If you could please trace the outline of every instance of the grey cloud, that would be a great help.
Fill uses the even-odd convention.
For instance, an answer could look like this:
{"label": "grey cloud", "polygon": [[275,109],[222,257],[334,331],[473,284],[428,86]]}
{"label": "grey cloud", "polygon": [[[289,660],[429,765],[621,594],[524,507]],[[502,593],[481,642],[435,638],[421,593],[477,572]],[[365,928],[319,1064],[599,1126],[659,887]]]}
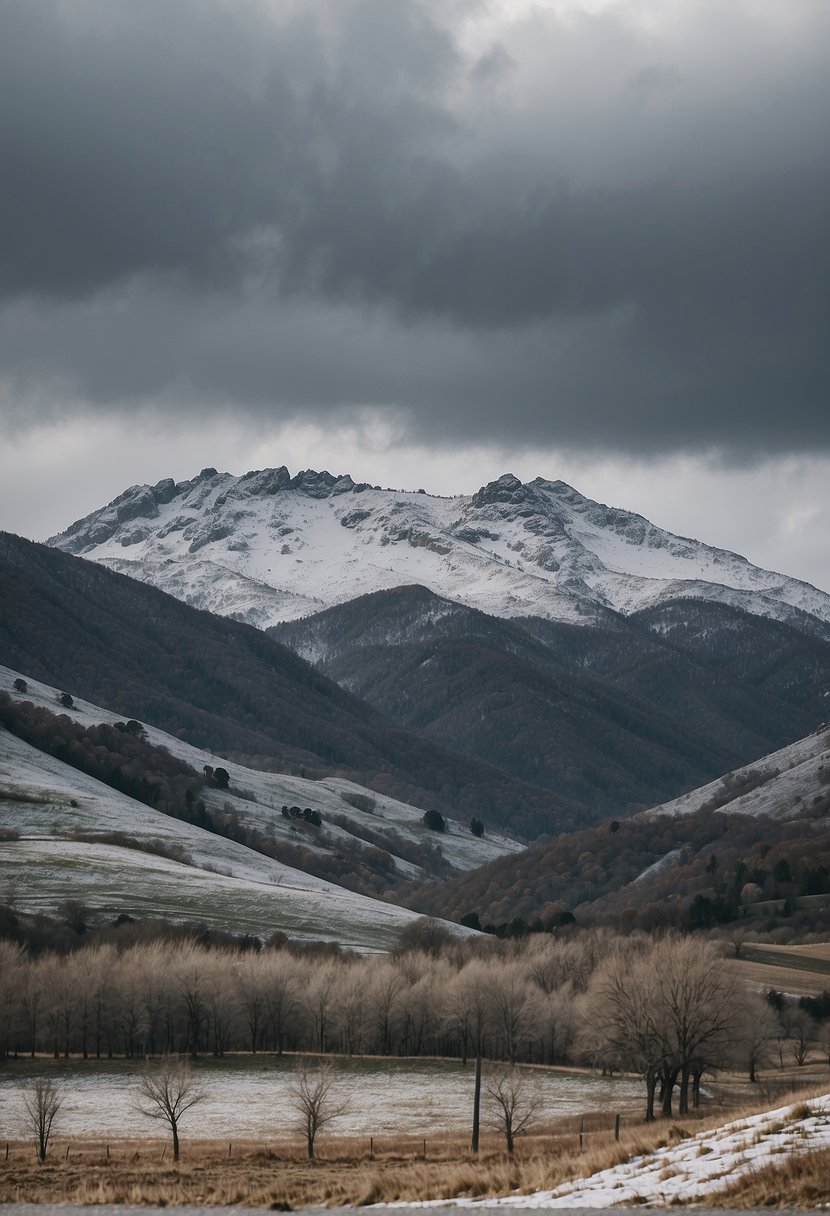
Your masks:
{"label": "grey cloud", "polygon": [[752,16],[712,11],[705,26],[690,3],[684,39],[646,37],[620,15],[566,21],[537,12],[504,28],[484,52],[466,54],[464,25],[476,6],[435,6],[423,0],[313,0],[301,5],[95,0],[29,5],[0,0],[0,224],[9,237],[0,256],[0,400],[7,417],[39,416],[48,402],[75,400],[107,409],[150,403],[181,411],[242,409],[261,421],[366,406],[400,411],[413,436],[453,443],[460,437],[648,450],[719,445],[736,453],[829,446],[830,165],[825,128],[830,105],[829,20],[820,7],[803,9],[785,54]]}
{"label": "grey cloud", "polygon": [[[5,367],[4,406],[9,423],[16,427],[45,413],[44,394],[55,418],[80,401],[98,412],[132,414],[139,407],[181,417],[248,415],[254,429],[266,434],[269,422],[302,417],[319,419],[373,409],[388,412],[405,441],[450,445],[497,441],[516,447],[585,447],[645,454],[720,445],[749,460],[770,451],[812,451],[830,439],[823,395],[809,384],[782,409],[774,355],[747,370],[747,361],[757,358],[754,333],[737,347],[735,335],[679,335],[664,325],[658,344],[636,308],[624,307],[573,319],[493,331],[463,330],[429,321],[402,327],[380,312],[356,322],[352,310],[297,302],[269,312],[258,299],[246,302],[168,296],[160,300],[150,286],[135,282],[127,293],[99,297],[82,307],[21,307],[0,326],[0,366]],[[695,349],[698,359],[679,387],[677,364]],[[689,409],[677,409],[679,390],[688,395]]]}

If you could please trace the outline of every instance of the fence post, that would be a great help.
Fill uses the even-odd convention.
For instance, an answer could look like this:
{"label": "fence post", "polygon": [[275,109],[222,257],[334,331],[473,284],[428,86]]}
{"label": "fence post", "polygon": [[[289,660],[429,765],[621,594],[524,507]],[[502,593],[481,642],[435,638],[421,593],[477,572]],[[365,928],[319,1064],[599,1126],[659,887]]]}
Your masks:
{"label": "fence post", "polygon": [[583,1142],[584,1120],[584,1115],[580,1116],[579,1133],[579,1147],[580,1153],[583,1149]]}
{"label": "fence post", "polygon": [[373,1137],[370,1137],[370,1158],[373,1158],[374,1156]]}
{"label": "fence post", "polygon": [[615,1141],[619,1141],[620,1137],[620,1115],[618,1112],[615,1117]]}
{"label": "fence post", "polygon": [[424,1139],[423,1142],[423,1159],[426,1160],[427,1153],[426,1146],[426,1139]]}

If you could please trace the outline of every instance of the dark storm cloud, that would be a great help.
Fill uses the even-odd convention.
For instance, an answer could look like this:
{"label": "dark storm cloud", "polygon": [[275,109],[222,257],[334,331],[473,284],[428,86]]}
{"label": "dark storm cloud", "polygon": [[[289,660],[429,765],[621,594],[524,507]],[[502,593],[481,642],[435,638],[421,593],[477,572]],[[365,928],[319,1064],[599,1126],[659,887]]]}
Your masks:
{"label": "dark storm cloud", "polygon": [[539,13],[490,29],[482,46],[467,45],[476,6],[359,0],[278,4],[80,0],[26,5],[0,0],[0,222],[6,237],[0,257],[0,374],[6,412],[19,418],[71,400],[104,409],[149,401],[184,410],[236,408],[275,419],[351,406],[397,408],[415,437],[664,449],[713,445],[752,452],[830,445],[830,235],[828,19],[820,6],[798,5],[773,30],[747,5],[697,16],[694,4],[669,9],[684,28],[646,35],[622,15],[565,19]]}

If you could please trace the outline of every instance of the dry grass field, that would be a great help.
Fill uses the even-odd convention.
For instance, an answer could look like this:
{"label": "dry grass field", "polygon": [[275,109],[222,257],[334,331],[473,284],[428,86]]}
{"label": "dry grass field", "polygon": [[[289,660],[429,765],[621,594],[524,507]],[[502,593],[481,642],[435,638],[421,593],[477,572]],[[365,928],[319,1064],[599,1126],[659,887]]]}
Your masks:
{"label": "dry grass field", "polygon": [[172,1163],[169,1146],[163,1139],[122,1140],[107,1145],[99,1140],[54,1138],[46,1163],[38,1164],[32,1142],[11,1142],[6,1158],[0,1145],[0,1202],[247,1205],[282,1210],[304,1206],[357,1204],[523,1193],[552,1188],[570,1178],[588,1175],[660,1146],[680,1140],[736,1114],[748,1114],[770,1103],[764,1086],[754,1091],[760,1101],[748,1107],[749,1088],[736,1084],[705,1116],[648,1125],[629,1118],[623,1125],[618,1143],[606,1113],[585,1118],[581,1148],[576,1123],[571,1117],[520,1139],[513,1161],[505,1156],[501,1139],[492,1132],[484,1136],[478,1159],[470,1157],[467,1136],[433,1136],[424,1140],[386,1138],[371,1145],[365,1140],[328,1137],[321,1142],[319,1159],[309,1163],[299,1142],[268,1144],[183,1140],[181,1163]]}
{"label": "dry grass field", "polygon": [[772,1163],[743,1177],[725,1191],[713,1198],[710,1205],[732,1209],[785,1208],[803,1208],[826,1207],[830,1205],[830,1151],[826,1149],[795,1158],[787,1158],[781,1163]]}
{"label": "dry grass field", "polygon": [[184,1204],[242,1204],[280,1209],[319,1205],[362,1204],[400,1200],[438,1199],[461,1195],[495,1195],[548,1188],[568,1178],[605,1167],[667,1140],[674,1127],[641,1126],[624,1130],[618,1144],[610,1133],[585,1137],[586,1145],[581,1154],[574,1133],[523,1138],[512,1162],[505,1155],[496,1136],[485,1137],[478,1160],[469,1156],[467,1139],[453,1138],[428,1146],[427,1159],[423,1159],[423,1145],[390,1142],[370,1156],[367,1145],[330,1140],[313,1163],[304,1158],[300,1144],[276,1147],[248,1144],[232,1145],[203,1141],[185,1143],[179,1165],[173,1164],[161,1140],[121,1142],[106,1155],[106,1146],[96,1142],[56,1141],[45,1164],[38,1164],[31,1144],[11,1144],[8,1162],[0,1160],[0,1202]]}
{"label": "dry grass field", "polygon": [[772,988],[788,994],[811,996],[817,996],[830,987],[830,975],[742,958],[724,960],[724,966],[728,968],[730,973],[751,987],[760,990]]}
{"label": "dry grass field", "polygon": [[772,960],[779,958],[783,960],[791,956],[791,961],[798,961],[800,966],[812,967],[817,970],[822,970],[830,976],[830,942],[823,942],[804,945],[789,945],[783,946],[766,944],[748,947],[756,953],[762,952]]}
{"label": "dry grass field", "polygon": [[726,957],[723,962],[729,973],[756,989],[773,989],[790,994],[815,996],[830,988],[830,943],[820,943],[802,946],[757,945],[747,942],[741,947],[741,958]]}

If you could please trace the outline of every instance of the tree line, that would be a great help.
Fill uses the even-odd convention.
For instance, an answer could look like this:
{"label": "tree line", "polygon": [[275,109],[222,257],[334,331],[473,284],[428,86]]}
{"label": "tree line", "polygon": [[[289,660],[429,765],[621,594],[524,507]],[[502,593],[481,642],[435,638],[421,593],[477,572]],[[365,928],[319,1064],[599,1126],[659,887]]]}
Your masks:
{"label": "tree line", "polygon": [[805,1061],[807,1052],[819,1048],[830,1058],[830,1024],[785,998],[778,1009],[761,994],[735,985],[713,942],[672,935],[656,941],[640,933],[622,937],[607,930],[506,941],[447,942],[428,925],[416,922],[407,947],[391,956],[366,957],[344,953],[300,953],[284,947],[242,951],[224,946],[211,950],[190,940],[136,945],[119,952],[112,944],[87,947],[68,955],[29,957],[19,944],[0,941],[0,1058],[41,1053],[98,1058],[300,1051],[324,1054],[449,1057],[549,1064],[589,1064],[608,1072],[627,1069],[644,1077],[647,1116],[672,1114],[675,1097],[682,1112],[699,1101],[701,1077],[721,1067],[744,1068],[752,1079],[761,1065]]}

